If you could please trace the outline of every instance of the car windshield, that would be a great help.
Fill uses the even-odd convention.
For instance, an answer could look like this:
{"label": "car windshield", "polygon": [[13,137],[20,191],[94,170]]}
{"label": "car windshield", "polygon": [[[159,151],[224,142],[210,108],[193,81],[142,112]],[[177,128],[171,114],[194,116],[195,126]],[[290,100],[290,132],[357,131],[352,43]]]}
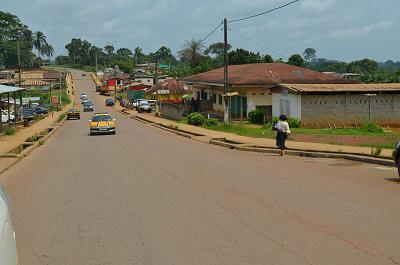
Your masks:
{"label": "car windshield", "polygon": [[94,116],[92,119],[93,122],[108,121],[112,121],[112,120],[111,116],[107,115],[97,115],[99,116]]}

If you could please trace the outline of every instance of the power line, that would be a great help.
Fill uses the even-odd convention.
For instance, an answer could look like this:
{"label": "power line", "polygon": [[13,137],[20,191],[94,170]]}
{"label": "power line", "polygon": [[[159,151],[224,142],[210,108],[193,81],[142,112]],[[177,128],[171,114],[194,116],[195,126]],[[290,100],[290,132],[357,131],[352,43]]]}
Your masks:
{"label": "power line", "polygon": [[213,29],[209,34],[200,41],[200,43],[202,43],[206,40],[218,30],[223,23],[222,21],[218,26]]}
{"label": "power line", "polygon": [[240,33],[229,28],[229,32],[230,31],[247,40],[260,47],[276,54],[284,58],[288,58],[287,56],[281,53],[267,47],[263,45],[256,41],[255,41],[248,37]]}
{"label": "power line", "polygon": [[283,5],[269,10],[264,12],[253,15],[250,16],[237,19],[228,21],[230,23],[238,22],[241,21],[249,19],[260,16],[265,14],[270,13],[283,8],[293,4],[300,1],[301,0],[295,0],[293,1]]}

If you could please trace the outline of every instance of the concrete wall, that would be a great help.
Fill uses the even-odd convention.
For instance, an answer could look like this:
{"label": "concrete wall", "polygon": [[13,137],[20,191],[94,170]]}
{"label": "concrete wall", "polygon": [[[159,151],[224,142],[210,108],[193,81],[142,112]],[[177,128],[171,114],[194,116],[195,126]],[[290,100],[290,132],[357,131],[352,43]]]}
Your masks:
{"label": "concrete wall", "polygon": [[[283,114],[287,115],[288,117],[300,119],[302,118],[302,96],[293,94],[283,95],[280,93],[273,93],[272,96],[272,109],[273,117],[278,117]],[[287,113],[287,109],[290,109],[289,113]],[[289,105],[289,107],[286,106]]]}
{"label": "concrete wall", "polygon": [[182,105],[178,105],[166,103],[161,103],[161,116],[176,120],[181,120],[183,119],[183,115],[185,112],[186,108]]}
{"label": "concrete wall", "polygon": [[258,88],[250,88],[246,90],[247,92],[246,97],[247,95],[247,111],[248,113],[256,109],[256,106],[271,106],[273,101],[272,96],[269,90]]}
{"label": "concrete wall", "polygon": [[[317,123],[322,126],[336,124],[340,125],[345,124],[363,124],[368,122],[369,112],[369,98],[362,94],[346,94],[342,95],[302,95],[302,122],[310,125],[311,126]],[[388,125],[400,125],[400,94],[379,94],[375,97],[371,97],[371,122]]]}

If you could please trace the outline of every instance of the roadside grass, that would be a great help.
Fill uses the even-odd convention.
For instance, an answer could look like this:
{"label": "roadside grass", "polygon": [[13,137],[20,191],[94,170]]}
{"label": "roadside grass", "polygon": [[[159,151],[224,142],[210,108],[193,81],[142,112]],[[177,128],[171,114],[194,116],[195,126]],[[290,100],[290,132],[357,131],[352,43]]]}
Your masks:
{"label": "roadside grass", "polygon": [[14,135],[15,133],[16,135],[17,130],[15,128],[11,127],[10,127],[6,129],[5,134],[5,135],[10,136]]}
{"label": "roadside grass", "polygon": [[61,114],[58,118],[56,122],[59,123],[65,118],[67,114],[65,112]]}
{"label": "roadside grass", "polygon": [[[392,132],[386,132],[380,128],[376,128],[371,125],[367,125],[357,128],[339,128],[317,129],[295,128],[291,128],[293,141],[302,141],[296,139],[296,136],[309,136],[311,142],[340,145],[349,145],[374,148],[375,152],[380,149],[393,149],[395,146],[398,139],[400,139],[400,133]],[[204,127],[204,128],[216,131],[232,133],[237,135],[258,138],[267,138],[274,139],[276,136],[276,132],[271,130],[273,124],[259,125],[255,125],[248,122],[239,123],[234,121],[231,125],[226,125],[221,123],[217,126]],[[365,139],[365,143],[358,144],[360,143],[353,144],[342,139],[347,138],[352,138],[357,137]],[[184,124],[188,123],[186,118],[176,123]]]}

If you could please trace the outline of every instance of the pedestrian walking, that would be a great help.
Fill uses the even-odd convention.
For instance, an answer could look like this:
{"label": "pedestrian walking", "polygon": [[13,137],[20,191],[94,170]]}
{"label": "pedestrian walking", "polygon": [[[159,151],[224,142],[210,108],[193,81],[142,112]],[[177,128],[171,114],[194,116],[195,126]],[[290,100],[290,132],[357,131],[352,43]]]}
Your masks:
{"label": "pedestrian walking", "polygon": [[279,117],[279,121],[275,123],[273,128],[276,132],[277,131],[276,141],[276,145],[280,150],[280,155],[283,156],[285,155],[286,145],[287,144],[285,144],[288,137],[291,133],[288,122],[287,121],[288,119],[286,115],[282,115]]}

